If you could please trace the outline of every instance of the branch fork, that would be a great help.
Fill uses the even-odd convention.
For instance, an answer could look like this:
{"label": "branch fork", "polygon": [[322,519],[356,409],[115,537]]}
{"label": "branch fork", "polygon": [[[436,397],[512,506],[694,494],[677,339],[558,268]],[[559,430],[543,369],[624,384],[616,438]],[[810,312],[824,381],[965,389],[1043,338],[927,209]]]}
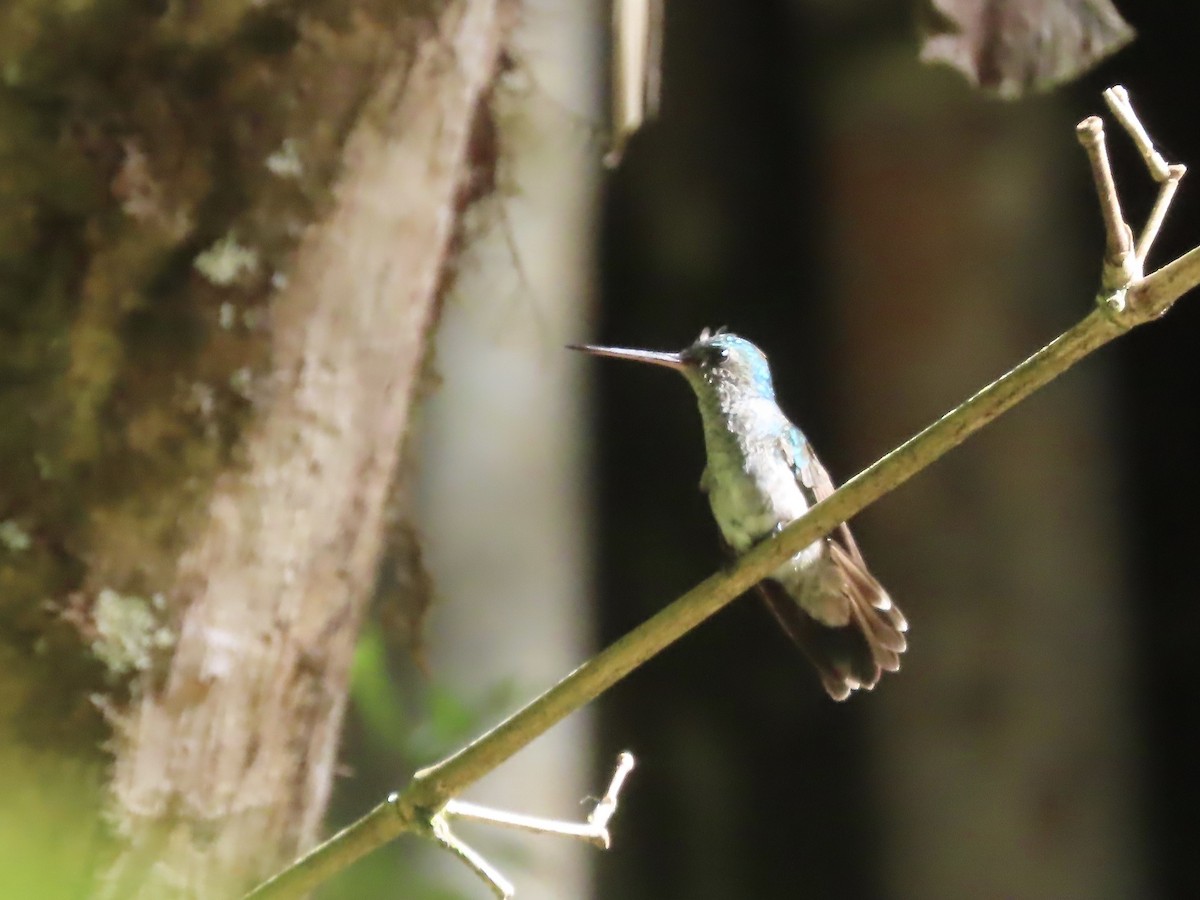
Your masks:
{"label": "branch fork", "polygon": [[[1117,85],[1106,90],[1103,96],[1111,112],[1135,144],[1151,176],[1160,186],[1155,202],[1140,235],[1135,244],[1132,229],[1123,217],[1107,151],[1103,122],[1098,116],[1089,116],[1077,126],[1077,136],[1088,156],[1104,222],[1106,250],[1102,267],[1102,295],[1098,300],[1114,317],[1115,321],[1129,328],[1146,320],[1147,311],[1130,310],[1128,302],[1130,289],[1143,279],[1145,262],[1186,169],[1182,164],[1169,165],[1158,152],[1134,111],[1125,87]],[[1150,311],[1151,318],[1161,314],[1167,307]]]}
{"label": "branch fork", "polygon": [[480,854],[455,835],[450,828],[450,818],[481,822],[541,834],[551,834],[583,840],[602,849],[609,849],[612,843],[607,824],[617,810],[619,794],[635,764],[633,755],[626,750],[619,755],[617,766],[606,791],[584,823],[578,823],[532,816],[495,809],[452,798],[431,819],[431,834],[435,841],[455,854],[483,880],[501,900],[514,896],[516,888]]}

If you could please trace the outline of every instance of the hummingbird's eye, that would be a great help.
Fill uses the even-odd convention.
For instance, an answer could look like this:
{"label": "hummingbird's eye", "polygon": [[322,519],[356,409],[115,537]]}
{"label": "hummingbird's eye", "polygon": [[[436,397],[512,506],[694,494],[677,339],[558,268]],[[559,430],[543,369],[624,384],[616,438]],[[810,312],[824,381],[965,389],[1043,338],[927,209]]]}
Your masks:
{"label": "hummingbird's eye", "polygon": [[729,350],[723,347],[710,344],[696,347],[692,351],[694,361],[704,368],[712,368],[718,366],[729,358]]}

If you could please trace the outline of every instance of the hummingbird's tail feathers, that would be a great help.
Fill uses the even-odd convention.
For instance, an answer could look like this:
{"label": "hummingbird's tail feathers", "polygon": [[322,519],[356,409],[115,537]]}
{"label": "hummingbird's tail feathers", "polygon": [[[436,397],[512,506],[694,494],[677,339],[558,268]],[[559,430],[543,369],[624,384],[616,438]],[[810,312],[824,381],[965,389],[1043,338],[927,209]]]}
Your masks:
{"label": "hummingbird's tail feathers", "polygon": [[856,622],[840,627],[827,626],[808,615],[778,582],[768,578],[757,586],[767,606],[785,632],[815,667],[825,689],[832,699],[839,701],[847,699],[853,690],[861,688],[871,690],[878,679],[879,670],[875,666],[869,647]]}
{"label": "hummingbird's tail feathers", "polygon": [[787,635],[795,642],[814,665],[828,694],[835,700],[846,700],[854,689],[873,690],[884,671],[895,672],[900,668],[900,656],[906,649],[907,621],[881,586],[854,558],[835,542],[830,542],[831,559],[844,576],[845,594],[850,614],[849,623],[839,626],[827,625],[809,615],[779,582],[769,578],[758,585],[760,593]]}
{"label": "hummingbird's tail feathers", "polygon": [[[852,620],[858,622],[870,641],[895,654],[902,654],[907,648],[905,633],[908,629],[908,622],[879,582],[865,569],[860,560],[834,541],[830,541],[828,545],[831,559],[845,579]],[[890,671],[897,671],[898,659],[895,668],[882,667]]]}

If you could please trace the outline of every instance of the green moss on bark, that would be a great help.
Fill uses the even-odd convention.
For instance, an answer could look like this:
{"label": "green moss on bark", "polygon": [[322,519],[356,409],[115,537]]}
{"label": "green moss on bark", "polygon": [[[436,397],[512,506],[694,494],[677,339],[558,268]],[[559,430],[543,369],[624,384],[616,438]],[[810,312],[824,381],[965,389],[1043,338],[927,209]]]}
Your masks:
{"label": "green moss on bark", "polygon": [[[391,4],[309,6],[304,15],[220,3],[190,21],[153,4],[100,0],[63,6],[41,2],[6,4],[0,19],[0,170],[0,522],[15,522],[30,543],[18,551],[0,542],[0,654],[17,663],[0,676],[0,730],[72,753],[95,745],[104,724],[91,695],[114,693],[90,648],[100,592],[151,597],[169,584],[179,548],[218,474],[237,463],[238,438],[264,388],[254,381],[269,351],[270,293],[286,276],[289,256],[302,231],[324,208],[344,138],[395,35],[391,20],[410,13]],[[231,236],[254,263],[230,279],[207,278],[196,258]],[[166,595],[161,619],[169,624],[177,598]]]}

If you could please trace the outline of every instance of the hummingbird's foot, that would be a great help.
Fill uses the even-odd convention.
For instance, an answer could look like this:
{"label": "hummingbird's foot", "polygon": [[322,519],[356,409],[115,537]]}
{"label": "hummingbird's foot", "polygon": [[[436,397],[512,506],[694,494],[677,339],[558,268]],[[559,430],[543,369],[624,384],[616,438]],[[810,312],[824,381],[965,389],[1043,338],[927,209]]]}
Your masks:
{"label": "hummingbird's foot", "polygon": [[755,547],[773,538],[782,532],[786,528],[788,523],[779,523],[771,528],[771,529],[753,541],[748,549]]}

